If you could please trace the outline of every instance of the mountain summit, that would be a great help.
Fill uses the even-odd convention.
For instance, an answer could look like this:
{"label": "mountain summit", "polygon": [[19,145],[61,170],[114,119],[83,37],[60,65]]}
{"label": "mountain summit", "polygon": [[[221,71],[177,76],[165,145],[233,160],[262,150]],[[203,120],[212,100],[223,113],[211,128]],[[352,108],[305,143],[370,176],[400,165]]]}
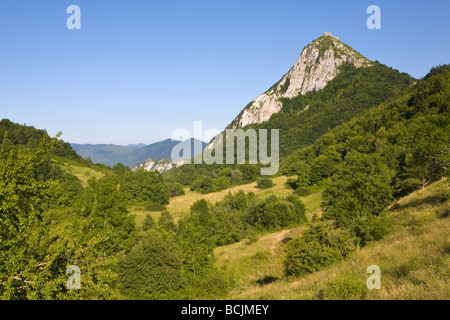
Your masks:
{"label": "mountain summit", "polygon": [[350,47],[340,41],[338,37],[332,36],[330,32],[325,32],[324,35],[315,40],[304,48],[299,58],[292,68],[275,84],[268,90],[245,107],[235,120],[228,126],[232,128],[244,127],[250,124],[266,122],[274,114],[279,112],[282,107],[282,103],[278,100],[281,98],[292,98],[301,94],[303,95],[311,91],[323,89],[328,82],[334,79],[339,72],[339,67],[345,63],[349,63],[358,68],[372,65],[372,62]]}

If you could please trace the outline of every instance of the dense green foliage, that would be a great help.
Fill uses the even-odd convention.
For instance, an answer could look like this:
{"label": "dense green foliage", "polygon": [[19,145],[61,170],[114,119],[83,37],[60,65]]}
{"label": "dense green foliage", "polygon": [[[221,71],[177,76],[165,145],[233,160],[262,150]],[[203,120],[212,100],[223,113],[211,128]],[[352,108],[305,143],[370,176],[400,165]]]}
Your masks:
{"label": "dense green foliage", "polygon": [[130,248],[135,227],[132,217],[128,215],[126,197],[124,193],[119,190],[117,177],[109,176],[99,180],[91,179],[88,187],[84,189],[74,205],[74,213],[80,217],[77,227],[81,235],[88,238],[96,236],[100,236],[106,240],[105,244],[101,248],[105,253],[113,254]]}
{"label": "dense green foliage", "polygon": [[386,231],[382,215],[384,211],[393,199],[392,195],[393,191],[390,185],[392,173],[378,154],[362,154],[352,150],[346,157],[344,166],[340,166],[338,170],[333,176],[329,186],[324,192],[323,197],[324,201],[323,205],[327,209],[323,216],[326,219],[335,220],[338,227],[346,228],[352,232],[359,243],[365,244],[370,241],[380,239]]}
{"label": "dense green foliage", "polygon": [[136,299],[169,299],[180,298],[176,295],[183,287],[182,267],[183,257],[183,253],[179,245],[176,243],[171,235],[164,231],[151,229],[143,235],[141,239],[119,263],[118,281],[122,292],[131,298]]}
{"label": "dense green foliage", "polygon": [[[37,150],[42,140],[43,139],[48,137],[47,131],[37,129],[31,126],[22,125],[14,123],[6,119],[2,119],[0,122],[0,143],[22,146],[31,150]],[[70,144],[60,140],[58,140],[50,151],[51,155],[63,157],[67,159],[78,161],[83,163],[86,165],[92,165],[92,163],[83,159],[71,148]],[[8,141],[4,141],[5,138]]]}
{"label": "dense green foliage", "polygon": [[266,189],[270,188],[274,186],[272,179],[271,179],[268,177],[262,177],[257,180],[257,184],[258,188],[262,189]]}
{"label": "dense green foliage", "polygon": [[334,175],[345,162],[346,157],[351,151],[363,154],[373,154],[386,166],[385,170],[387,175],[391,174],[391,185],[395,196],[400,196],[408,193],[418,187],[423,186],[434,180],[446,176],[449,159],[449,112],[450,82],[449,77],[450,71],[448,65],[433,70],[433,76],[427,76],[405,92],[341,126],[320,138],[310,147],[298,150],[286,159],[282,166],[284,173],[291,173],[306,170],[310,172],[309,186]]}
{"label": "dense green foliage", "polygon": [[294,194],[284,199],[280,199],[274,195],[269,197],[262,201],[255,201],[249,208],[245,217],[247,224],[258,230],[274,230],[300,224],[306,221],[305,208],[302,202]]}
{"label": "dense green foliage", "polygon": [[[77,155],[69,144],[57,139],[50,139],[45,131],[22,125],[15,124],[3,119],[0,123],[1,138],[0,165],[0,252],[0,298],[7,299],[103,299],[117,298],[120,292],[116,290],[117,264],[121,257],[136,246],[137,236],[134,220],[127,209],[130,202],[143,202],[154,206],[168,203],[169,189],[159,173],[143,172],[139,171],[135,173],[119,163],[112,169],[102,165],[95,165]],[[80,290],[69,290],[66,285],[67,277],[66,270],[69,265],[80,266],[83,282]],[[91,178],[85,183],[70,170],[83,167],[85,172],[97,172],[101,178]],[[147,221],[146,226],[150,230],[153,225]],[[180,186],[174,185],[179,193]],[[172,230],[177,228],[173,222]]]}
{"label": "dense green foliage", "polygon": [[313,223],[308,230],[304,232],[301,236],[290,241],[286,244],[284,264],[285,272],[287,276],[300,276],[317,271],[326,267],[337,261],[341,260],[354,250],[355,245],[351,236],[346,230],[340,229],[336,229],[332,222],[328,221]]}
{"label": "dense green foliage", "polygon": [[165,178],[169,181],[174,181],[183,185],[190,186],[191,191],[197,191],[204,194],[213,192],[223,190],[232,186],[254,182],[258,178],[260,177],[260,166],[247,164],[237,165],[220,165],[214,164],[210,165],[202,164],[186,164],[180,167],[175,168],[164,174]]}
{"label": "dense green foliage", "polygon": [[167,204],[169,200],[169,191],[160,173],[159,172],[140,170],[135,171],[137,172],[127,172],[122,175],[120,180],[121,190],[131,199],[142,202],[161,204]]}
{"label": "dense green foliage", "polygon": [[[394,96],[412,84],[413,80],[410,76],[376,62],[370,67],[355,68],[350,64],[344,64],[341,68],[341,72],[321,90],[315,91],[289,99],[281,99],[283,106],[280,112],[273,115],[267,122],[247,126],[243,129],[280,129],[279,149],[281,161],[287,166],[293,164],[293,168],[284,167],[291,174],[299,172],[296,162],[283,161],[294,151],[312,144],[315,140],[336,127],[363,113],[367,110]],[[168,171],[167,178],[182,184],[191,186],[191,190],[195,190],[205,193],[221,190],[233,185],[242,184],[256,181],[260,176],[260,170],[261,164],[255,165],[200,165],[190,164]],[[317,166],[321,167],[312,173],[317,176],[306,177],[304,183],[308,183],[309,179],[320,180],[325,176],[329,176],[331,171],[327,171],[327,167],[332,166],[329,170],[333,170],[333,161],[339,161],[330,155],[327,159],[317,159]],[[227,175],[222,174],[225,166],[229,169]],[[224,144],[224,160],[226,156],[225,143]],[[222,177],[227,177],[228,183],[222,178]],[[246,152],[248,156],[248,145]]]}
{"label": "dense green foliage", "polygon": [[[220,298],[229,291],[230,281],[215,265],[214,248],[246,239],[253,242],[260,234],[303,224],[307,221],[305,207],[296,194],[307,194],[311,189],[324,188],[321,218],[316,217],[307,229],[298,237],[286,242],[284,266],[286,276],[301,276],[324,268],[346,257],[357,248],[383,237],[389,230],[385,217],[386,209],[394,199],[447,176],[450,159],[450,67],[446,65],[432,69],[429,75],[394,97],[339,126],[339,122],[347,121],[346,114],[327,128],[327,116],[335,111],[335,107],[350,103],[361,113],[378,99],[385,99],[409,83],[408,78],[377,64],[372,67],[381,75],[377,80],[394,77],[378,90],[367,83],[360,88],[355,82],[353,91],[345,78],[339,79],[328,89],[286,102],[286,109],[269,121],[268,126],[288,118],[284,113],[290,114],[291,128],[285,127],[286,132],[298,129],[303,122],[322,126],[321,136],[314,141],[315,136],[295,140],[293,136],[283,142],[284,146],[297,150],[283,158],[283,173],[298,175],[287,183],[296,189],[293,195],[283,198],[272,195],[264,199],[243,191],[228,194],[223,200],[213,204],[203,199],[193,203],[188,212],[177,220],[165,209],[170,197],[182,194],[184,185],[205,193],[256,180],[259,176],[259,167],[250,165],[218,166],[192,165],[164,176],[156,172],[132,171],[120,163],[112,168],[95,165],[78,157],[69,146],[56,138],[51,139],[44,131],[14,124],[6,120],[1,120],[0,179],[0,299],[102,299],[131,298],[135,299]],[[337,279],[322,292],[324,298],[361,296],[361,285],[356,279],[342,280]],[[131,204],[162,211],[157,222],[148,214],[140,230],[136,230],[134,218],[127,209]],[[66,268],[71,265],[80,266],[83,282],[80,290],[68,290]],[[363,83],[376,76],[367,68],[357,69],[349,68],[340,73],[354,76]],[[82,181],[83,176],[69,170],[71,166],[102,174]],[[311,115],[308,121],[299,119],[315,108],[316,119]],[[307,111],[301,112],[303,103],[311,104]],[[448,193],[443,192],[442,201],[448,200]],[[437,212],[444,217],[449,213]],[[363,87],[368,88],[365,96]]]}
{"label": "dense green foliage", "polygon": [[[323,203],[324,211],[322,219],[333,232],[340,230],[354,243],[359,246],[381,238],[389,231],[384,215],[387,208],[394,198],[408,193],[433,181],[447,176],[450,159],[450,66],[444,65],[433,69],[427,76],[405,92],[326,134],[320,138],[310,147],[298,151],[287,159],[286,171],[307,170],[310,179],[305,179],[301,171],[296,185],[314,185],[326,179],[328,185],[323,194]],[[313,228],[286,247],[285,271],[287,275],[301,275],[332,263],[348,254],[348,250],[342,252],[340,243],[333,244],[327,240],[330,236],[320,237],[321,230]],[[315,239],[313,232],[319,233]]]}
{"label": "dense green foliage", "polygon": [[[50,140],[45,134],[40,143],[31,150],[21,145],[12,145],[7,139],[3,140],[0,155],[0,290],[1,299],[37,299],[110,298],[115,296],[109,286],[114,277],[105,254],[99,251],[109,247],[110,239],[86,234],[78,234],[79,230],[73,225],[67,228],[63,235],[51,233],[51,226],[45,216],[45,207],[56,201],[53,192],[60,188],[57,180],[42,181],[38,173],[42,164],[46,162],[51,151],[59,142],[55,139]],[[83,287],[79,290],[71,291],[66,288],[66,268],[72,264],[76,264],[83,268]]]}
{"label": "dense green foliage", "polygon": [[257,129],[280,129],[280,158],[283,159],[295,150],[310,145],[318,138],[337,126],[350,120],[354,117],[390,98],[404,89],[412,83],[413,79],[408,75],[376,62],[373,66],[357,68],[350,64],[344,64],[341,68],[341,72],[322,90],[314,91],[289,99],[282,99],[283,106],[280,112],[273,115],[266,123],[248,126]]}

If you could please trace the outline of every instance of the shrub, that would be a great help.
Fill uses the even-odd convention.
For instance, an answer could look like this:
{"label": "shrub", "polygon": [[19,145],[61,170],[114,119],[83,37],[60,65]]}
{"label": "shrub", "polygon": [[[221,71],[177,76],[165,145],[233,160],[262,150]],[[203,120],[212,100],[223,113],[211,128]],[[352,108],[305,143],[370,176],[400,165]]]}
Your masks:
{"label": "shrub", "polygon": [[155,224],[155,222],[151,215],[147,214],[142,226],[142,230],[145,231],[146,231],[152,228]]}
{"label": "shrub", "polygon": [[249,244],[252,244],[258,241],[259,237],[258,233],[255,230],[251,229],[247,231],[247,237],[249,241]]}
{"label": "shrub", "polygon": [[234,243],[242,240],[245,236],[245,225],[242,218],[243,214],[242,212],[235,210],[227,210],[226,208],[218,207],[214,208],[213,216],[214,222],[212,227],[213,235],[216,245],[221,246]]}
{"label": "shrub", "polygon": [[261,189],[266,189],[270,188],[274,186],[272,179],[271,179],[267,177],[262,177],[257,180],[257,187]]}
{"label": "shrub", "polygon": [[213,180],[213,187],[215,191],[223,190],[229,188],[230,184],[230,182],[225,176],[221,176]]}
{"label": "shrub", "polygon": [[159,204],[155,203],[153,203],[145,206],[145,210],[151,211],[153,212],[157,212],[164,211],[166,209],[164,205]]}
{"label": "shrub", "polygon": [[174,222],[172,215],[166,210],[164,210],[161,214],[161,215],[158,221],[158,225],[162,227],[165,230],[169,232],[176,232],[177,228],[177,226]]}
{"label": "shrub", "polygon": [[125,172],[120,183],[120,189],[131,199],[133,199],[139,202],[149,202],[163,204],[168,204],[169,200],[169,192],[162,176],[159,172],[141,170],[134,172]]}
{"label": "shrub", "polygon": [[294,190],[294,194],[298,195],[299,196],[306,196],[310,194],[311,194],[311,192],[309,188],[307,187],[299,187]]}
{"label": "shrub", "polygon": [[350,274],[343,277],[338,278],[328,283],[326,287],[319,293],[319,298],[326,300],[360,300],[365,298],[367,294],[367,287],[364,281],[363,281],[354,275]]}
{"label": "shrub", "polygon": [[297,187],[297,179],[293,178],[288,178],[286,184],[287,188],[296,189]]}
{"label": "shrub", "polygon": [[170,198],[171,197],[176,197],[174,196],[184,195],[185,193],[183,185],[179,184],[181,183],[175,183],[170,182],[166,183]]}
{"label": "shrub", "polygon": [[268,231],[299,224],[306,221],[306,211],[304,205],[297,196],[292,195],[284,199],[281,199],[273,195],[264,200],[255,202],[248,209],[245,216],[246,222],[252,227],[260,231]]}
{"label": "shrub", "polygon": [[300,276],[320,270],[347,256],[351,252],[355,249],[355,245],[349,233],[345,230],[335,228],[332,222],[328,221],[321,221],[313,225],[299,237],[288,242],[285,247],[285,257],[283,263],[286,276]]}
{"label": "shrub", "polygon": [[136,299],[169,299],[176,298],[178,293],[182,288],[183,281],[182,274],[183,253],[172,237],[167,232],[152,230],[136,245],[130,251],[118,264],[119,269],[119,273],[118,281],[120,290],[125,294]]}

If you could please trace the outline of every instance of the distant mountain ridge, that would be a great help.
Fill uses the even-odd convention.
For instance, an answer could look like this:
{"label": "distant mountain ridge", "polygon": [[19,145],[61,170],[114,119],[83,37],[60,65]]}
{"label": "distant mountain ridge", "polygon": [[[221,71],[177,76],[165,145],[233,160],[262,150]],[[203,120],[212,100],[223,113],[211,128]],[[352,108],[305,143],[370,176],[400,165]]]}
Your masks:
{"label": "distant mountain ridge", "polygon": [[[72,148],[83,158],[90,158],[95,163],[102,163],[109,166],[113,166],[119,163],[121,163],[131,168],[132,167],[149,159],[170,159],[171,155],[172,149],[181,142],[177,140],[167,139],[162,141],[147,145],[143,144],[135,144],[124,146],[112,144],[81,144],[71,143]],[[202,151],[207,143],[202,142]],[[191,147],[194,143],[194,139],[191,137]],[[193,146],[191,150],[194,150]]]}

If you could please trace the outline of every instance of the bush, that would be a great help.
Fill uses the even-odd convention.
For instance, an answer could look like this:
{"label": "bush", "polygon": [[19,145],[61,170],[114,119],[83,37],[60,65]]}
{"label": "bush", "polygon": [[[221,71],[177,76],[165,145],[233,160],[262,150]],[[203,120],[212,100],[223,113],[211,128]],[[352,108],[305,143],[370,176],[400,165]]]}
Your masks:
{"label": "bush", "polygon": [[172,215],[166,210],[164,210],[161,214],[161,215],[158,221],[158,225],[162,227],[165,231],[172,232],[176,232],[177,228],[177,226],[174,221]]}
{"label": "bush", "polygon": [[264,200],[253,202],[247,211],[245,217],[246,223],[257,230],[262,231],[269,231],[287,227],[293,225],[297,225],[306,221],[305,206],[296,195],[292,195],[284,199],[277,198],[274,194]]}
{"label": "bush", "polygon": [[168,182],[166,183],[170,198],[171,197],[173,197],[186,194],[185,193],[184,188],[184,186],[179,183],[173,182]]}
{"label": "bush", "polygon": [[283,262],[286,276],[300,276],[320,270],[347,256],[351,252],[355,250],[355,245],[349,233],[345,230],[335,228],[332,222],[328,221],[322,221],[314,224],[298,238],[293,239],[286,244],[285,249],[285,258]]}
{"label": "bush", "polygon": [[151,215],[147,214],[142,226],[142,230],[145,231],[146,231],[152,228],[155,224],[155,222]]}
{"label": "bush", "polygon": [[248,231],[247,232],[247,237],[249,241],[249,244],[252,244],[258,241],[259,237],[258,233],[255,230],[251,229]]}
{"label": "bush", "polygon": [[139,202],[149,202],[163,204],[168,204],[169,200],[169,192],[162,176],[159,172],[140,170],[135,172],[129,171],[124,174],[120,183],[122,191],[131,199],[133,199]]}
{"label": "bush", "polygon": [[118,281],[120,290],[125,294],[134,299],[170,299],[177,298],[183,284],[182,271],[183,253],[172,237],[167,232],[152,230],[136,245],[130,251],[119,263],[119,273]]}
{"label": "bush", "polygon": [[306,196],[310,194],[311,194],[311,190],[307,187],[299,187],[294,190],[294,194],[298,195],[299,196]]}
{"label": "bush", "polygon": [[218,191],[226,189],[230,187],[230,181],[224,176],[222,176],[218,178],[213,180],[213,184],[215,192],[216,191]]}
{"label": "bush", "polygon": [[145,206],[145,210],[151,211],[154,212],[160,212],[165,210],[166,208],[165,206],[160,204],[154,203],[153,203]]}
{"label": "bush", "polygon": [[274,186],[272,179],[271,179],[267,177],[262,177],[257,180],[257,187],[261,189],[266,189],[270,188]]}
{"label": "bush", "polygon": [[297,179],[293,178],[288,178],[286,183],[286,187],[289,188],[294,189],[294,191],[297,187]]}
{"label": "bush", "polygon": [[213,237],[215,241],[216,245],[221,246],[234,243],[242,240],[245,236],[245,225],[242,218],[243,214],[242,212],[235,210],[227,210],[226,208],[216,207],[213,212],[213,216],[214,222],[212,227],[213,233]]}
{"label": "bush", "polygon": [[355,276],[350,274],[344,277],[338,278],[328,283],[325,289],[320,292],[319,297],[324,300],[360,300],[365,298],[367,294],[367,287],[365,282]]}

